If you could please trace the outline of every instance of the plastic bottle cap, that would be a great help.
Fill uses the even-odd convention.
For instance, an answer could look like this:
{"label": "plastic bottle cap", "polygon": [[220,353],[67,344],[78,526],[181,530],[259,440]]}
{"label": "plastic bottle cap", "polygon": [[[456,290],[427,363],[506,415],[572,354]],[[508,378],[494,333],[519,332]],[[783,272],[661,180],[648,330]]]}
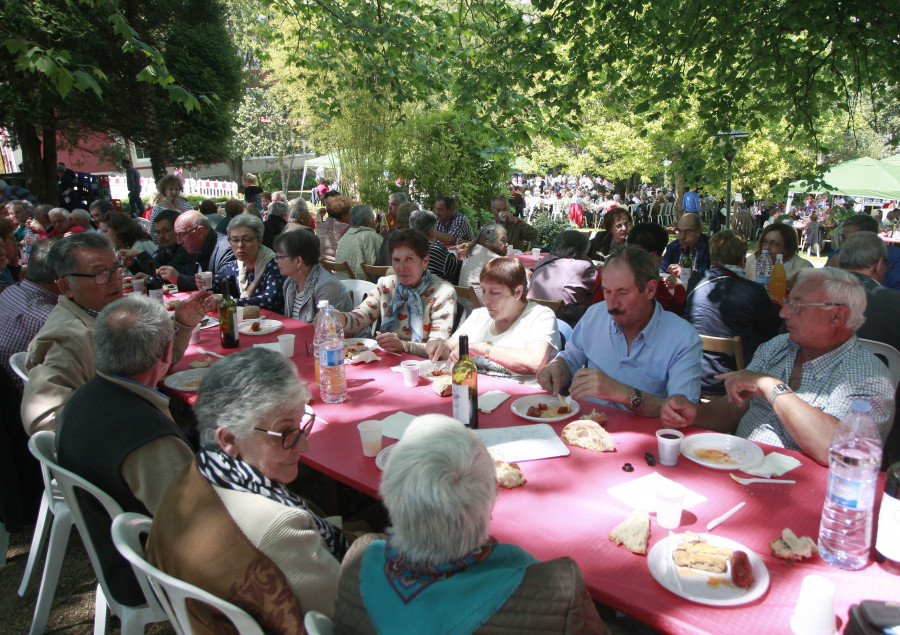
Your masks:
{"label": "plastic bottle cap", "polygon": [[319,301],[316,307],[320,309],[329,306],[329,301],[324,299]]}
{"label": "plastic bottle cap", "polygon": [[872,408],[871,404],[867,401],[862,399],[854,399],[852,402],[851,408],[853,411],[866,412],[870,412]]}

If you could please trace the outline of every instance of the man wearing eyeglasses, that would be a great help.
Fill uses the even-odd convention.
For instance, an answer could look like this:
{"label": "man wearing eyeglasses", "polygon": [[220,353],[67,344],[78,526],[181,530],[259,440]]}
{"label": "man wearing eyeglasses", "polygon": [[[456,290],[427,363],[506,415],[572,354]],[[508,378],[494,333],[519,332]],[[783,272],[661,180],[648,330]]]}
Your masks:
{"label": "man wearing eyeglasses", "polygon": [[183,247],[188,254],[187,263],[177,270],[177,279],[175,272],[166,267],[161,267],[160,275],[171,282],[177,281],[179,291],[197,290],[195,274],[202,270],[215,273],[227,264],[235,260],[235,256],[229,244],[227,236],[220,234],[214,230],[208,218],[198,211],[190,210],[179,215],[174,224],[176,242]]}
{"label": "man wearing eyeglasses", "polygon": [[849,414],[853,399],[864,399],[872,405],[871,415],[884,441],[890,429],[895,406],[893,385],[885,364],[861,346],[855,334],[864,321],[866,298],[863,288],[849,272],[827,267],[803,270],[780,314],[785,320],[789,334],[777,336],[759,347],[747,369],[716,376],[725,381],[726,395],[699,406],[677,396],[666,400],[661,409],[660,418],[663,426],[677,428],[694,425],[781,447],[802,451],[822,465],[827,465],[831,437],[840,420]]}
{"label": "man wearing eyeglasses", "polygon": [[694,271],[701,274],[710,267],[709,236],[703,233],[702,221],[699,215],[694,213],[685,213],[678,221],[676,231],[677,239],[669,243],[665,250],[660,267],[660,272],[673,274],[679,278],[681,274],[681,268],[680,264],[682,256],[685,250],[690,250]]}
{"label": "man wearing eyeglasses", "polygon": [[[108,305],[122,297],[122,278],[125,272],[119,267],[111,242],[103,234],[87,232],[66,237],[53,245],[47,258],[55,274],[60,293],[58,304],[50,313],[44,325],[29,345],[26,363],[29,379],[25,386],[21,409],[23,424],[29,436],[40,430],[55,430],[55,415],[74,391],[93,377],[96,369],[92,333],[97,315]],[[189,342],[191,332],[212,306],[210,292],[195,294],[175,310],[175,325],[179,330],[174,343],[173,363],[180,359]]]}

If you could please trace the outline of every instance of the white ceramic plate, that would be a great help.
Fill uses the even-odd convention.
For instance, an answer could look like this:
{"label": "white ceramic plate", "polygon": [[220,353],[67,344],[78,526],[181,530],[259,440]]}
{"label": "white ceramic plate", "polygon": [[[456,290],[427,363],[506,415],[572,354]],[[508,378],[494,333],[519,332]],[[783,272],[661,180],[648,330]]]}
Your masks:
{"label": "white ceramic plate", "polygon": [[572,417],[580,411],[580,405],[569,397],[564,397],[571,411],[567,414],[550,417],[534,417],[527,414],[529,408],[543,403],[551,407],[560,407],[559,400],[551,395],[544,394],[542,395],[532,395],[520,398],[513,402],[511,406],[512,412],[521,417],[529,420],[541,422],[552,422],[561,421]]}
{"label": "white ceramic plate", "polygon": [[277,320],[269,319],[259,319],[261,329],[257,331],[249,331],[252,325],[256,320],[254,319],[242,321],[238,328],[240,334],[251,335],[251,336],[264,335],[277,331],[283,327],[283,323]]}
{"label": "white ceramic plate", "polygon": [[[369,350],[374,350],[378,347],[377,343],[374,339],[362,338],[345,338],[344,342],[345,354],[346,358],[346,352],[348,347],[359,346],[365,346]],[[352,357],[359,353],[355,353]]]}
{"label": "white ceramic plate", "polygon": [[[762,596],[769,587],[769,574],[763,562],[759,556],[739,543],[726,538],[709,534],[700,534],[712,546],[744,551],[748,556],[754,576],[754,584],[748,589],[739,588],[732,583],[730,569],[721,574],[694,570],[675,566],[667,567],[667,560],[670,553],[669,540],[681,541],[681,535],[677,534],[660,540],[650,551],[647,558],[650,573],[659,584],[676,595],[697,603],[715,606],[733,606],[748,603]],[[672,577],[674,570],[678,570],[681,589],[677,588]]]}
{"label": "white ceramic plate", "polygon": [[[434,381],[437,377],[431,374],[431,373],[434,368],[434,364],[428,360],[422,361],[419,366],[419,376],[429,381]],[[446,361],[438,362],[443,367],[449,368]],[[449,372],[443,373],[449,375]]]}
{"label": "white ceramic plate", "polygon": [[740,470],[756,464],[763,460],[764,454],[760,447],[751,441],[727,434],[713,433],[703,433],[685,437],[681,443],[681,454],[698,464],[715,469],[728,470]]}
{"label": "white ceramic plate", "polygon": [[164,385],[174,390],[189,391],[197,391],[203,375],[207,372],[208,368],[199,368],[195,369],[190,369],[176,373],[167,377],[164,382]]}
{"label": "white ceramic plate", "polygon": [[396,446],[396,444],[393,444],[382,449],[376,457],[375,462],[377,467],[382,471],[384,471],[386,464],[387,459],[390,453]]}

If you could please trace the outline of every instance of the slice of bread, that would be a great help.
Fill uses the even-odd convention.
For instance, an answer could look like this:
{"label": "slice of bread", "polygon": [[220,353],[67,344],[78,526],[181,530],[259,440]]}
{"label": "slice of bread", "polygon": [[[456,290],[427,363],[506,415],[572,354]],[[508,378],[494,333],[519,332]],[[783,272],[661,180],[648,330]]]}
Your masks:
{"label": "slice of bread", "polygon": [[583,419],[591,420],[601,425],[607,423],[608,419],[608,415],[604,412],[599,412],[595,410],[597,409],[592,409],[592,412]]}
{"label": "slice of bread", "polygon": [[569,424],[562,430],[562,440],[568,444],[599,452],[603,452],[614,451],[614,443],[611,436],[604,428],[594,421],[588,420],[579,420]]}
{"label": "slice of bread", "polygon": [[496,474],[499,485],[504,488],[510,489],[518,487],[525,484],[526,480],[522,471],[516,463],[509,463],[501,461],[495,461]]}
{"label": "slice of bread", "polygon": [[650,522],[649,515],[646,511],[640,510],[634,510],[628,517],[613,529],[608,538],[615,543],[624,545],[628,550],[638,554],[646,554],[650,533]]}
{"label": "slice of bread", "polygon": [[441,397],[449,397],[452,393],[452,381],[450,375],[442,375],[442,376],[435,378],[432,384],[432,388],[436,394],[437,394]]}
{"label": "slice of bread", "polygon": [[807,536],[801,537],[797,537],[791,529],[786,528],[782,531],[782,535],[774,540],[769,544],[770,548],[775,556],[782,559],[799,561],[809,558],[818,553],[818,549],[814,540]]}
{"label": "slice of bread", "polygon": [[683,536],[679,545],[673,555],[675,562],[678,566],[717,573],[723,573],[727,570],[727,566],[732,554],[732,549],[711,546],[701,537],[689,532]]}

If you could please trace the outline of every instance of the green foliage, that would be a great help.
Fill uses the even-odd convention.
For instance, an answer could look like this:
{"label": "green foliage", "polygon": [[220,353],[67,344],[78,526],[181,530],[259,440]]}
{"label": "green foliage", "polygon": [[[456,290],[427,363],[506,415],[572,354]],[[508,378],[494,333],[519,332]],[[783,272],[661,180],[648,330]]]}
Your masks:
{"label": "green foliage", "polygon": [[532,224],[538,231],[538,238],[533,242],[533,246],[548,249],[552,247],[560,233],[568,228],[568,221],[564,218],[553,219],[550,215],[544,214],[540,214],[534,220]]}

